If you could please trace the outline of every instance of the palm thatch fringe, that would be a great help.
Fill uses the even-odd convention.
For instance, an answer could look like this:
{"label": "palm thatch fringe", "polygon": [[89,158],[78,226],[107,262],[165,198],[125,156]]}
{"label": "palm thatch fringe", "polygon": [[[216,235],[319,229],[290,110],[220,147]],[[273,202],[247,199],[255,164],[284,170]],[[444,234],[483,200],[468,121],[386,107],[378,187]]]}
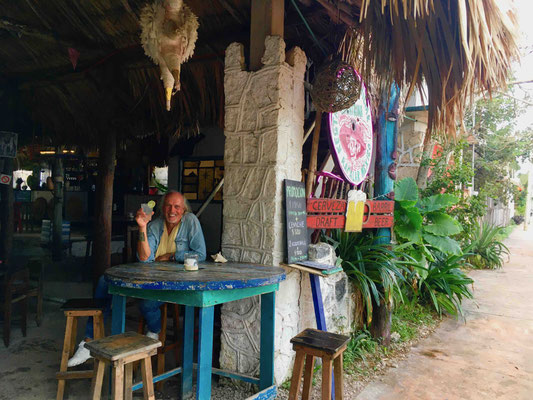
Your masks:
{"label": "palm thatch fringe", "polygon": [[518,58],[516,19],[514,12],[501,10],[496,0],[469,1],[465,0],[362,0],[359,24],[348,30],[345,45],[349,50],[347,56],[366,80],[375,82],[380,88],[394,81],[400,85],[407,87],[410,94],[416,86],[421,90],[427,84],[429,129],[432,134],[440,134],[446,137],[455,137],[458,123],[462,127],[465,106],[481,90],[490,96],[493,91],[505,87],[512,61]]}

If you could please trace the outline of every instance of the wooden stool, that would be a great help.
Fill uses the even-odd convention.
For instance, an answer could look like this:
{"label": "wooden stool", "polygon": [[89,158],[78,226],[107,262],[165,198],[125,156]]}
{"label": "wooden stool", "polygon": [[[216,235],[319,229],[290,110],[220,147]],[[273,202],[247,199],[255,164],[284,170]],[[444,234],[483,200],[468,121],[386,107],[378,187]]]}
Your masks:
{"label": "wooden stool", "polygon": [[106,362],[111,363],[113,367],[113,400],[120,400],[125,399],[132,400],[132,394],[133,362],[141,360],[144,397],[144,399],[155,400],[151,364],[151,356],[156,354],[157,348],[161,346],[161,342],[135,332],[127,332],[125,333],[111,336],[101,339],[89,342],[85,345],[90,351],[91,355],[96,359],[95,372],[92,383],[92,400],[100,400],[101,394],[105,365]]}
{"label": "wooden stool", "polygon": [[[163,345],[157,349],[157,367],[156,372],[158,376],[165,372],[165,355],[168,351],[173,350],[176,363],[180,363],[180,343],[178,340],[179,309],[178,304],[167,303],[163,303],[160,308],[161,312],[161,330],[159,333],[159,340]],[[167,312],[169,304],[171,306],[173,313],[173,330],[174,342],[168,344],[166,343],[167,335]],[[144,330],[144,324],[145,322],[142,316],[139,321],[137,333],[142,334]],[[162,391],[163,387],[164,381],[160,381],[156,385],[157,390]]]}
{"label": "wooden stool", "polygon": [[322,357],[322,400],[331,400],[331,391],[332,363],[334,363],[335,393],[335,400],[343,400],[343,359],[342,355],[350,339],[349,337],[333,333],[311,329],[307,329],[291,339],[296,355],[292,377],[289,396],[289,400],[296,400],[298,396],[301,378],[303,370],[305,355],[305,370],[302,400],[309,399],[315,357]]}
{"label": "wooden stool", "polygon": [[69,299],[62,307],[67,318],[61,362],[60,366],[60,370],[56,375],[58,382],[57,400],[63,400],[65,385],[65,380],[69,379],[92,378],[94,374],[94,370],[72,371],[67,371],[67,367],[68,359],[73,355],[76,348],[77,326],[77,317],[93,317],[94,338],[97,339],[104,337],[104,330],[103,311],[105,307],[105,301],[101,299]]}

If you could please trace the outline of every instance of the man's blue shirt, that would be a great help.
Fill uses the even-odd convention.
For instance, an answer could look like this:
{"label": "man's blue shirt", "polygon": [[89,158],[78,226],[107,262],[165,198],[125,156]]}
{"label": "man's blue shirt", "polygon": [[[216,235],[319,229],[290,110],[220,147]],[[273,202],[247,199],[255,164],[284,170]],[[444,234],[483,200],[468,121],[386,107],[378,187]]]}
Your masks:
{"label": "man's blue shirt", "polygon": [[[175,257],[176,261],[183,262],[184,258],[185,252],[191,252],[197,254],[200,262],[206,260],[206,250],[205,241],[200,223],[197,217],[191,213],[185,213],[182,217],[180,226],[175,240],[176,244],[176,248]],[[147,231],[147,238],[151,253],[146,262],[154,262],[155,256],[162,235],[165,228],[165,222],[163,218],[158,218],[148,224]]]}

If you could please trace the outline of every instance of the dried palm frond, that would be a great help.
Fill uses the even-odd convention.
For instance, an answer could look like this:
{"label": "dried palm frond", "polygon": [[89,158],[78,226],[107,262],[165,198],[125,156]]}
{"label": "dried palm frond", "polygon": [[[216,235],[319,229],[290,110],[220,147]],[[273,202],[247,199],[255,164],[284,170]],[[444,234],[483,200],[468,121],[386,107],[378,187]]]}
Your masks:
{"label": "dried palm frond", "polygon": [[465,105],[480,91],[487,92],[490,97],[492,91],[505,86],[512,60],[518,58],[515,14],[511,11],[504,12],[497,4],[497,0],[362,0],[359,24],[349,31],[346,40],[350,48],[350,61],[362,74],[366,80],[372,80],[372,76],[378,76],[381,88],[394,81],[400,85],[409,87],[409,94],[417,87],[421,90],[424,82],[427,86],[429,131],[449,137],[456,137],[456,124],[462,122]]}

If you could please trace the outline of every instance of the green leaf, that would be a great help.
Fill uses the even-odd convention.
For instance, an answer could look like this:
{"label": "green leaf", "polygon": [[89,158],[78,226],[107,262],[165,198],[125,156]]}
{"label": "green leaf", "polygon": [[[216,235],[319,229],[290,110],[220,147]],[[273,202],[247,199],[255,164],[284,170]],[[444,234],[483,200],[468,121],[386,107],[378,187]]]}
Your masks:
{"label": "green leaf", "polygon": [[462,231],[462,226],[449,215],[444,213],[438,212],[434,212],[427,215],[428,220],[433,224],[425,225],[423,228],[424,231],[435,235],[442,236],[447,236],[454,235]]}
{"label": "green leaf", "polygon": [[458,255],[462,254],[460,246],[458,242],[448,237],[436,236],[429,233],[423,233],[423,237],[426,242],[432,246],[443,252],[447,254],[451,254]]}
{"label": "green leaf", "polygon": [[418,200],[418,188],[413,178],[408,177],[396,182],[395,187],[395,200],[400,203],[402,207],[411,207],[415,206]]}
{"label": "green leaf", "polygon": [[394,230],[396,234],[409,241],[414,242],[420,243],[422,239],[420,235],[421,230],[422,226],[422,217],[416,208],[400,208],[394,210]]}
{"label": "green leaf", "polygon": [[430,212],[438,210],[449,207],[458,203],[459,202],[459,198],[453,195],[449,194],[439,194],[428,197],[421,199],[417,205],[418,206],[423,209],[423,212]]}

